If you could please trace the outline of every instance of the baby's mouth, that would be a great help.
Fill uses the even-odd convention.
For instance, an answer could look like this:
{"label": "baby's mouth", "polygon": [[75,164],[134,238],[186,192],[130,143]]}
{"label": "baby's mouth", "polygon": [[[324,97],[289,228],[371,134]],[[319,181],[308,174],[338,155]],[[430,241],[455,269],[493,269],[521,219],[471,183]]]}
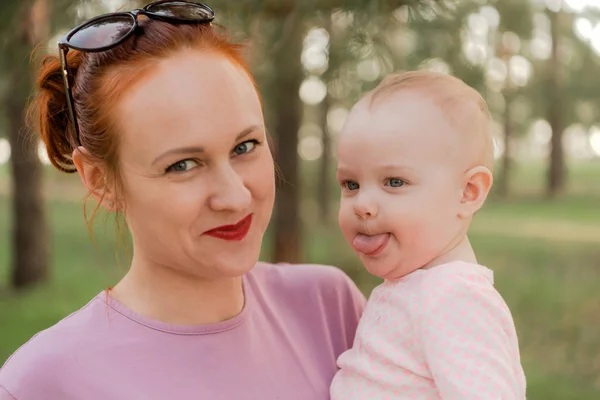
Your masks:
{"label": "baby's mouth", "polygon": [[373,235],[369,235],[361,233],[358,233],[355,237],[352,244],[355,250],[360,253],[370,256],[374,256],[380,253],[384,249],[388,242],[390,237],[390,233],[385,233]]}

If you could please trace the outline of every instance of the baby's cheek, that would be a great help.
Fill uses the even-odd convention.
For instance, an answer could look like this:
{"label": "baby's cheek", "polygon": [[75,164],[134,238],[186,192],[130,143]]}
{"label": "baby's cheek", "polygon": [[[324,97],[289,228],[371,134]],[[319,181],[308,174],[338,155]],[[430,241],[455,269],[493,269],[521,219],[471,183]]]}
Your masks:
{"label": "baby's cheek", "polygon": [[343,203],[342,203],[339,210],[338,217],[338,222],[343,234],[347,237],[349,235],[352,228],[352,219],[353,215],[351,214],[352,209]]}
{"label": "baby's cheek", "polygon": [[420,216],[408,212],[394,215],[391,219],[389,226],[395,230],[394,233],[404,248],[416,249],[423,241],[428,241],[431,239],[429,231],[429,224]]}
{"label": "baby's cheek", "polygon": [[403,207],[402,205],[397,205],[391,208],[391,212],[386,213],[386,223],[393,227],[396,226],[403,230],[415,228],[420,226],[422,221],[424,217],[423,212],[418,205],[410,207],[407,205]]}

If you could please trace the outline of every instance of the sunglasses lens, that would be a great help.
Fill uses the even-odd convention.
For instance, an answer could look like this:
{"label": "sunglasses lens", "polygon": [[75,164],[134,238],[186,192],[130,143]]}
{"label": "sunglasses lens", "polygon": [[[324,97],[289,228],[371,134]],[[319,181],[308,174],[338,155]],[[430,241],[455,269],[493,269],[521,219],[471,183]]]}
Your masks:
{"label": "sunglasses lens", "polygon": [[125,15],[112,15],[92,22],[83,26],[69,37],[68,42],[76,47],[86,50],[92,50],[101,48],[112,45],[122,39],[130,32],[134,25],[134,21],[133,16]]}
{"label": "sunglasses lens", "polygon": [[212,21],[214,18],[214,12],[206,6],[196,3],[191,3],[180,1],[172,1],[151,5],[147,9],[147,11],[160,16],[182,19],[188,20],[205,21]]}

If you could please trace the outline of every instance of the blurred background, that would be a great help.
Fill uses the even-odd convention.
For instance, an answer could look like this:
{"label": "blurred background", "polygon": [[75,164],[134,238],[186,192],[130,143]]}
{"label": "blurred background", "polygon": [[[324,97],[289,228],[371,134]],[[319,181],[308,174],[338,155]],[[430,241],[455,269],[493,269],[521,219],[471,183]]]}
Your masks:
{"label": "blurred background", "polygon": [[[218,22],[226,26],[235,38],[249,42],[248,56],[262,91],[269,130],[274,140],[277,161],[282,172],[276,209],[263,250],[263,260],[333,264],[345,270],[367,295],[379,281],[366,273],[339,232],[336,219],[339,191],[334,178],[336,139],[350,106],[389,72],[410,69],[429,69],[456,75],[483,93],[493,113],[497,163],[496,183],[490,200],[476,218],[470,235],[481,262],[495,271],[496,285],[513,312],[519,336],[523,363],[528,380],[528,398],[535,400],[600,399],[600,0],[466,0],[462,1],[366,0],[213,0]],[[82,213],[84,193],[77,176],[60,174],[48,165],[44,149],[25,127],[23,114],[33,83],[32,66],[45,52],[55,52],[58,38],[72,26],[96,14],[138,7],[143,1],[99,0],[2,0],[0,7],[0,245],[0,364],[34,333],[51,325],[86,303],[95,293],[116,282],[128,266],[127,254],[116,246],[114,219],[102,213],[95,223],[92,242]]]}

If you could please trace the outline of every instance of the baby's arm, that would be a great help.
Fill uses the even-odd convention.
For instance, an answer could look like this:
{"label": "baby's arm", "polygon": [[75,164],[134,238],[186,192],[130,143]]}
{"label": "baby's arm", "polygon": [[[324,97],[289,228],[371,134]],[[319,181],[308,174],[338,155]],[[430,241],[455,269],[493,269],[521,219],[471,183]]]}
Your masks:
{"label": "baby's arm", "polygon": [[422,316],[421,335],[426,361],[442,399],[447,400],[460,400],[477,399],[520,400],[525,399],[525,378],[521,367],[516,333],[511,315],[501,296],[489,282],[456,275],[438,286],[436,295],[428,302]]}

